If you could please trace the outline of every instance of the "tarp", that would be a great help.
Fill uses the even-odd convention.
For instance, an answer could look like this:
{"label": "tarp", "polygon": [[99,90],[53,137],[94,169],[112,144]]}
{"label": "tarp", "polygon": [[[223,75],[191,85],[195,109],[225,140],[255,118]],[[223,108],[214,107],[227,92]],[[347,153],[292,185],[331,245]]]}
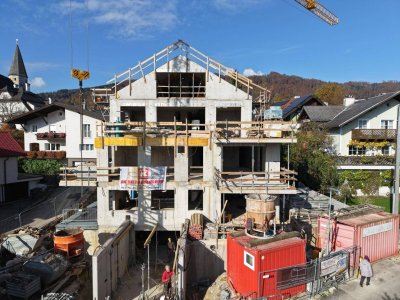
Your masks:
{"label": "tarp", "polygon": [[120,171],[119,190],[166,190],[166,176],[167,166],[150,167],[140,166],[138,167],[120,167]]}

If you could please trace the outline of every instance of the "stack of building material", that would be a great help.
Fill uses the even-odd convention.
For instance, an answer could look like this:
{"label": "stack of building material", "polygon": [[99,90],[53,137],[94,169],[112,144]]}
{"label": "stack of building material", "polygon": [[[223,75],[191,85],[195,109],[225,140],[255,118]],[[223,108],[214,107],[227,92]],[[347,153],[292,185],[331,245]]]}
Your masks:
{"label": "stack of building material", "polygon": [[203,236],[203,215],[198,213],[194,213],[196,214],[192,214],[190,223],[188,231],[188,235],[189,239],[194,240],[202,240]]}
{"label": "stack of building material", "polygon": [[41,289],[40,278],[30,274],[18,273],[14,274],[12,278],[6,281],[6,288],[8,296],[11,296],[20,298],[27,299],[33,295]]}
{"label": "stack of building material", "polygon": [[41,299],[46,300],[74,300],[77,299],[73,296],[66,293],[49,293]]}

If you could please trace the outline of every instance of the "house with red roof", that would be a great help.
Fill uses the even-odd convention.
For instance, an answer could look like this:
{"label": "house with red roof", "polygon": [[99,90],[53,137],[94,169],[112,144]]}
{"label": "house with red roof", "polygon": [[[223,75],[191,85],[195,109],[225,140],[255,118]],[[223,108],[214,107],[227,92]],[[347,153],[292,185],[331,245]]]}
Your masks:
{"label": "house with red roof", "polygon": [[11,135],[9,132],[0,132],[0,204],[3,203],[8,202],[29,196],[29,193],[42,178],[41,176],[35,176],[18,173],[18,158],[27,155],[15,139]]}

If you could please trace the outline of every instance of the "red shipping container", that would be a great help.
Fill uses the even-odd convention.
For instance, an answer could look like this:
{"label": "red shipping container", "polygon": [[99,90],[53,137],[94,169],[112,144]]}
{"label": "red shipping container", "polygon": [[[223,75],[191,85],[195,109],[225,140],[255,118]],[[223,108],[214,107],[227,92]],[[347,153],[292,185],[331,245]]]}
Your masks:
{"label": "red shipping container", "polygon": [[[367,254],[372,262],[392,256],[397,255],[398,251],[399,227],[399,216],[383,212],[375,213],[358,216],[336,221],[331,220],[331,239],[332,250],[338,250],[356,246],[362,247],[360,254],[363,258]],[[326,247],[328,218],[324,217],[319,217],[318,222],[319,247]]]}
{"label": "red shipping container", "polygon": [[[277,269],[306,263],[306,254],[305,249],[306,245],[306,241],[296,237],[274,242],[268,244],[251,247],[246,246],[246,242],[253,239],[247,236],[232,237],[228,234],[227,243],[227,271],[228,277],[233,287],[241,296],[253,298],[280,295],[286,298],[292,297],[300,293],[305,291],[305,285],[301,285],[283,290],[277,290]],[[279,299],[283,299],[279,296]]]}

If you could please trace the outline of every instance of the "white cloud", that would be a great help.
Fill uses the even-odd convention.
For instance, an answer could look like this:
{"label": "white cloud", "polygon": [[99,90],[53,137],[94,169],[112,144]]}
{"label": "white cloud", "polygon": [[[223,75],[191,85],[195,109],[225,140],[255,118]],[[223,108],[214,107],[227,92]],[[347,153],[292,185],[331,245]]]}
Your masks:
{"label": "white cloud", "polygon": [[248,76],[261,75],[265,74],[263,72],[259,71],[255,71],[254,69],[250,68],[246,68],[245,70],[244,68],[243,75]]}
{"label": "white cloud", "polygon": [[43,71],[51,69],[60,67],[62,65],[58,64],[51,63],[45,62],[27,62],[26,65],[27,71],[30,72]]}
{"label": "white cloud", "polygon": [[246,8],[255,6],[259,4],[267,2],[264,0],[248,0],[244,1],[226,0],[213,0],[212,2],[216,8],[224,12],[231,13],[236,13],[241,11]]}
{"label": "white cloud", "polygon": [[89,23],[103,24],[108,26],[108,35],[115,37],[133,39],[147,37],[158,31],[167,31],[174,27],[178,22],[177,9],[177,0],[160,1],[156,0],[87,0],[86,5],[84,0],[74,0],[72,1],[65,1],[61,2],[59,9],[61,13],[68,14],[70,9],[74,12],[73,15],[74,22],[80,19],[88,19]]}
{"label": "white cloud", "polygon": [[31,83],[30,81],[32,87],[35,88],[40,88],[45,86],[46,84],[43,78],[41,77],[34,77],[31,81]]}

